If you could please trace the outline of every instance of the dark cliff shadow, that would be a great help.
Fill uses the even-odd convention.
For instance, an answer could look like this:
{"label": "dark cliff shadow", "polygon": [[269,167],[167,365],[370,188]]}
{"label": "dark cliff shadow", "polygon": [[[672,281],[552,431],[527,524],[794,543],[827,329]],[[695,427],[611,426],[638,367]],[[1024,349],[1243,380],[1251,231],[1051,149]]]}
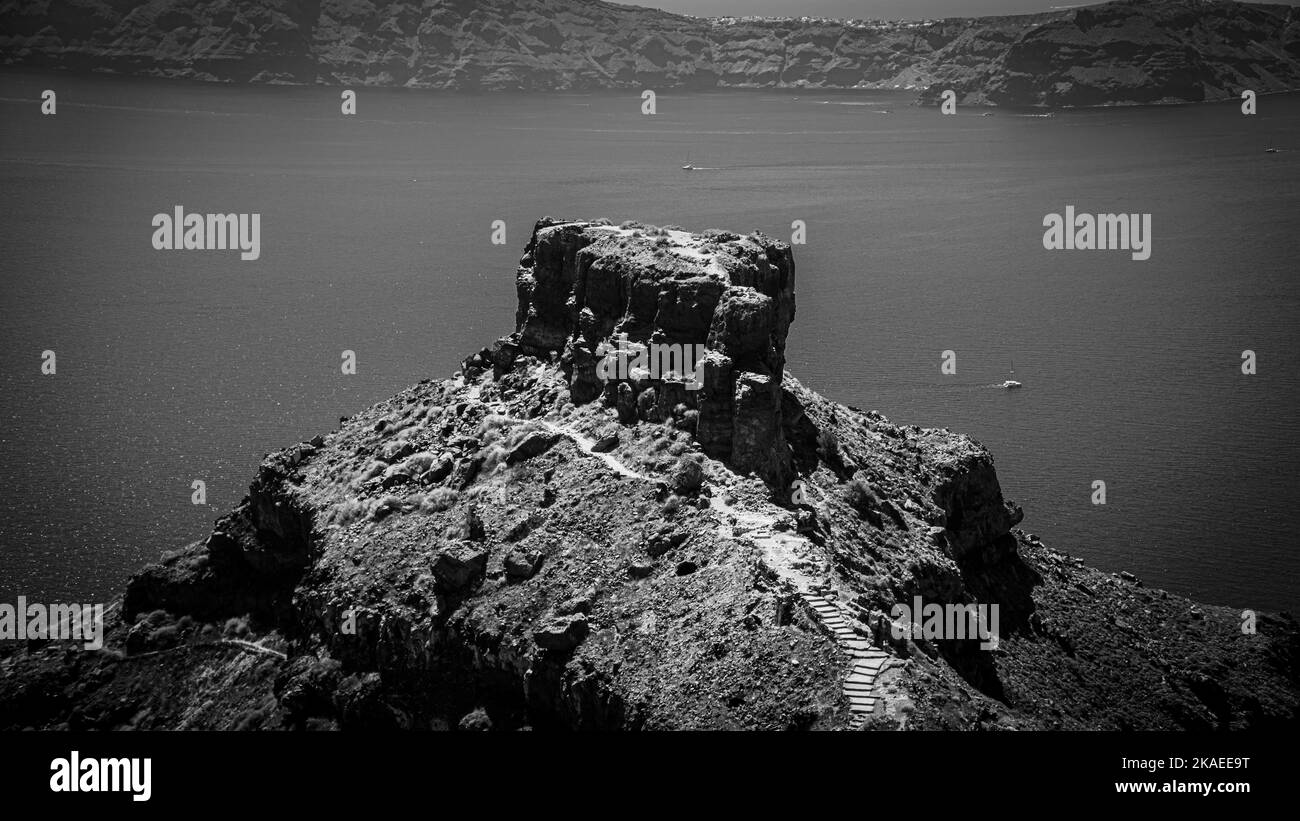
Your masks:
{"label": "dark cliff shadow", "polygon": [[[996,562],[986,563],[976,550],[957,565],[965,589],[979,604],[998,605],[997,635],[1001,641],[1020,633],[1032,632],[1031,617],[1035,611],[1033,589],[1045,580],[1015,552],[1016,536],[1006,533],[995,541],[994,555],[1001,556]],[[1007,704],[1006,694],[998,675],[994,654],[980,647],[978,640],[939,642],[939,652],[954,670],[973,687],[992,698]]]}

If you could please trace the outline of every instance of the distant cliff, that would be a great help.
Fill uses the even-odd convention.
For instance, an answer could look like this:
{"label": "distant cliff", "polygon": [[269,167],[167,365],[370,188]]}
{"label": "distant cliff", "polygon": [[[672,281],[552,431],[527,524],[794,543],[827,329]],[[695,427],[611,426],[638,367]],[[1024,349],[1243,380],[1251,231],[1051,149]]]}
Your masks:
{"label": "distant cliff", "polygon": [[1130,0],[1032,15],[882,24],[767,19],[711,20],[591,0],[443,0],[439,2],[164,0],[143,5],[125,0],[72,0],[60,2],[0,1],[0,60],[3,64],[237,82],[273,82],[392,86],[453,90],[570,90],[616,88],[754,88],[911,89],[932,102],[942,89],[954,89],[963,103],[1002,105],[1092,105],[1205,101],[1235,97],[1245,87],[1260,93],[1300,89],[1300,15],[1294,7],[1213,0]]}

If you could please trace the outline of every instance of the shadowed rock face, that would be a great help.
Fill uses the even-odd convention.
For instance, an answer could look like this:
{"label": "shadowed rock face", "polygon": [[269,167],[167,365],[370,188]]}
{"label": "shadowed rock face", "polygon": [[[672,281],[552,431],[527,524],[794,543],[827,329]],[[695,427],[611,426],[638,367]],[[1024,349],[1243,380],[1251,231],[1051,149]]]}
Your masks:
{"label": "shadowed rock face", "polygon": [[[729,461],[739,472],[754,472],[781,487],[791,478],[791,454],[784,438],[780,392],[788,330],[794,316],[794,262],[789,245],[759,234],[743,237],[727,232],[689,233],[677,230],[546,219],[538,222],[517,271],[516,331],[466,366],[508,368],[515,356],[558,357],[569,378],[572,400],[579,405],[599,398],[644,421],[665,422],[690,431],[712,457]],[[658,379],[633,371],[625,378],[601,380],[596,367],[607,350],[619,347],[621,337],[633,351],[647,345],[651,358],[661,346],[686,346],[703,351],[698,389],[692,389],[690,374]]]}
{"label": "shadowed rock face", "polygon": [[[1235,97],[1243,87],[1261,93],[1300,88],[1300,24],[1292,7],[1213,0],[1133,0],[1029,15],[873,25],[794,19],[720,22],[593,0],[493,0],[371,3],[349,0],[303,3],[287,0],[160,0],[144,5],[123,0],[70,0],[58,3],[0,0],[0,63],[232,82],[320,83],[462,90],[566,90],[608,88],[761,88],[926,89],[925,100],[951,87],[965,103],[1008,105],[1092,105],[1215,100]],[[789,14],[800,14],[797,0],[790,0]]]}

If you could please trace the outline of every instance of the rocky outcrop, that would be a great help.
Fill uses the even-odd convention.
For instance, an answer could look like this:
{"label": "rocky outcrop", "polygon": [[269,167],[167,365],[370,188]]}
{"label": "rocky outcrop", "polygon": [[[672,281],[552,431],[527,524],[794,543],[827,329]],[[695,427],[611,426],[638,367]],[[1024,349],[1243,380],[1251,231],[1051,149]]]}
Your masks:
{"label": "rocky outcrop", "polygon": [[6,64],[153,75],[230,82],[277,82],[391,86],[453,90],[570,90],[608,88],[706,89],[739,88],[904,89],[922,91],[928,101],[950,87],[968,104],[1025,105],[1094,105],[1215,100],[1236,97],[1244,87],[1260,93],[1300,89],[1300,22],[1293,7],[1212,0],[1130,0],[1030,15],[901,23],[851,23],[801,18],[712,20],[590,0],[502,0],[372,3],[357,0],[234,2],[223,0],[165,0],[144,5],[77,0],[59,4],[0,1],[0,55]]}
{"label": "rocky outcrop", "polygon": [[[793,256],[787,244],[759,234],[743,237],[727,232],[710,232],[697,236],[678,229],[545,219],[537,223],[518,269],[516,331],[465,364],[471,377],[487,366],[508,370],[516,356],[556,357],[569,376],[571,398],[580,404],[600,397],[629,421],[637,419],[672,424],[693,434],[709,455],[729,462],[740,472],[755,472],[776,486],[785,486],[791,475],[791,456],[784,438],[780,389],[785,360],[785,342],[795,311]],[[659,365],[679,363],[675,372]]]}
{"label": "rocky outcrop", "polygon": [[[1023,513],[1003,497],[991,453],[967,436],[909,425],[829,401],[781,370],[794,303],[791,249],[766,237],[546,219],[539,222],[517,272],[519,300],[516,332],[470,357],[452,380],[426,380],[341,422],[337,430],[265,457],[245,499],[202,540],[136,575],[108,616],[103,653],[60,642],[0,643],[0,728],[711,729],[1003,728],[1012,729],[1235,729],[1293,726],[1300,713],[1300,630],[1291,617],[1259,613],[1256,633],[1246,634],[1239,609],[1199,604],[1084,565],[1015,528]],[[593,363],[602,344],[625,332],[632,342],[701,343],[708,372],[699,391],[686,391],[680,377],[632,372],[602,382]],[[930,608],[1000,608],[997,647],[988,650],[976,637],[899,629],[893,608],[919,598]]]}

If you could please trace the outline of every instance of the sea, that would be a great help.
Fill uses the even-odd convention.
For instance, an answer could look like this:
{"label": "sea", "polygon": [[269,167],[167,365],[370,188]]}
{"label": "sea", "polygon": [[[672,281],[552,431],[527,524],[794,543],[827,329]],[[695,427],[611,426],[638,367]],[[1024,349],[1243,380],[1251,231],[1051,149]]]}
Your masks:
{"label": "sea", "polygon": [[[1004,494],[1025,508],[1024,529],[1088,563],[1200,601],[1247,609],[1298,610],[1300,553],[1297,549],[1300,380],[1300,95],[1261,96],[1253,116],[1236,103],[1046,111],[915,107],[912,93],[767,90],[692,93],[658,90],[651,115],[639,89],[585,93],[462,95],[407,89],[356,88],[356,115],[344,115],[339,87],[257,86],[3,70],[0,81],[0,601],[108,601],[134,571],[208,532],[214,520],[241,500],[264,454],[336,428],[338,421],[422,379],[450,377],[463,357],[513,330],[516,264],[536,220],[546,215],[766,233],[795,243],[797,310],[787,346],[788,370],[822,395],[907,423],[962,431],[991,449]],[[180,206],[187,212],[260,214],[260,257],[243,261],[237,251],[155,250],[153,218]],[[1150,258],[1137,261],[1125,250],[1047,250],[1043,220],[1072,206],[1077,213],[1151,215]],[[342,373],[343,351],[355,352],[356,374]],[[42,114],[43,91],[55,91],[55,113]]]}

